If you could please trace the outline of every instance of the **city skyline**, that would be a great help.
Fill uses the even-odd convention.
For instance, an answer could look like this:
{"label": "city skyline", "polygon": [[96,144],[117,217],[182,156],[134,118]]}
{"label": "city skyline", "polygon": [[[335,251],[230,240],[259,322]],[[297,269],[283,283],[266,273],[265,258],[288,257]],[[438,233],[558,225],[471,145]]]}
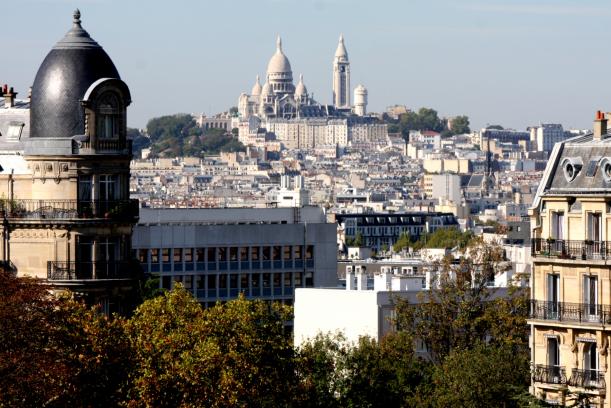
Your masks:
{"label": "city skyline", "polygon": [[469,115],[473,129],[493,123],[520,129],[543,122],[558,122],[569,128],[588,128],[593,111],[611,106],[611,96],[601,90],[599,84],[611,63],[602,46],[606,33],[605,20],[611,13],[599,2],[546,1],[526,2],[460,2],[439,1],[434,4],[404,4],[387,0],[373,12],[366,3],[334,0],[304,2],[268,0],[252,4],[245,2],[208,5],[185,1],[178,7],[160,2],[147,3],[146,14],[142,9],[143,2],[120,3],[116,0],[61,1],[27,0],[14,5],[5,22],[6,40],[0,47],[10,64],[4,64],[0,82],[9,84],[24,97],[47,50],[63,36],[71,24],[66,17],[76,6],[83,12],[83,25],[114,59],[122,78],[131,85],[134,101],[128,116],[130,126],[143,127],[151,117],[181,112],[214,114],[237,105],[237,95],[252,88],[255,74],[264,75],[266,63],[274,52],[276,35],[281,35],[296,78],[302,73],[309,91],[322,103],[331,103],[333,54],[340,34],[344,34],[352,66],[352,89],[361,82],[369,89],[370,111],[381,112],[389,105],[404,104],[411,108],[432,107],[442,115]]}

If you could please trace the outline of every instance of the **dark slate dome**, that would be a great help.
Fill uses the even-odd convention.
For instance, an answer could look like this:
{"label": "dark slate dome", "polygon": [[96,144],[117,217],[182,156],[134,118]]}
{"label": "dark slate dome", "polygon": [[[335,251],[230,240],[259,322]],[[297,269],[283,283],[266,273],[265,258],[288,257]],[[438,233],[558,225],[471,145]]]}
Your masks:
{"label": "dark slate dome", "polygon": [[84,135],[84,116],[80,101],[91,84],[102,78],[114,78],[121,79],[111,59],[98,43],[94,41],[81,26],[80,13],[77,9],[74,13],[73,27],[53,48],[46,57],[38,71],[32,88],[30,117],[31,137],[68,138],[74,135]]}

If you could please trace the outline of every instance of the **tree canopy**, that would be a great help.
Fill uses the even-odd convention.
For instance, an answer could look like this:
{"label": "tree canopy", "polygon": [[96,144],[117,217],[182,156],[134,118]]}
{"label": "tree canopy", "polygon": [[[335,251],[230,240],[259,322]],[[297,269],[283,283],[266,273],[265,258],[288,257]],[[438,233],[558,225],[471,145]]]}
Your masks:
{"label": "tree canopy", "polygon": [[151,152],[153,156],[164,157],[194,156],[199,157],[223,152],[245,151],[245,147],[237,139],[233,133],[228,133],[221,129],[210,129],[204,130],[197,125],[193,117],[187,114],[178,114],[154,118],[148,121],[147,130],[151,143]]}

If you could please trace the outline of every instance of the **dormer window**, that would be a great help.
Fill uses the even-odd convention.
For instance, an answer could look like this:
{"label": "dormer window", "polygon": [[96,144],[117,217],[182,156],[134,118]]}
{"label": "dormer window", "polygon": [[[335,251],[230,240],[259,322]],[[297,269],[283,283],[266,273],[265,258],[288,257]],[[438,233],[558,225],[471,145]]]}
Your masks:
{"label": "dormer window", "polygon": [[21,136],[24,125],[24,123],[20,122],[15,122],[11,121],[9,125],[6,137],[7,137],[7,141],[19,141]]}
{"label": "dormer window", "polygon": [[98,103],[97,116],[97,137],[100,139],[115,139],[119,137],[119,120],[121,111],[120,108],[119,100],[114,93],[107,92],[102,95],[101,96]]}

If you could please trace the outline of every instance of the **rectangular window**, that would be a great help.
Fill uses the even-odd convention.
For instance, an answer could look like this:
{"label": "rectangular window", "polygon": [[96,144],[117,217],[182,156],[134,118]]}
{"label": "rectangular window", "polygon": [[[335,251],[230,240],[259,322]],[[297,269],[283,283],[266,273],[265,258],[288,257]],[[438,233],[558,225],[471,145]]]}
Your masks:
{"label": "rectangular window", "polygon": [[199,262],[204,262],[205,260],[205,249],[203,248],[197,248],[196,251],[196,261]]}
{"label": "rectangular window", "polygon": [[185,288],[185,289],[190,290],[193,288],[193,275],[185,275],[183,280],[183,284]]}
{"label": "rectangular window", "polygon": [[240,281],[240,288],[245,292],[247,291],[249,286],[248,283],[248,274],[241,274]]}
{"label": "rectangular window", "polygon": [[91,175],[82,175],[78,177],[78,200],[82,202],[90,202],[92,199],[92,179]]}
{"label": "rectangular window", "polygon": [[173,262],[176,263],[181,263],[182,261],[182,249],[178,248],[174,248],[173,251]]}
{"label": "rectangular window", "polygon": [[597,289],[598,285],[598,281],[597,276],[583,276],[583,301],[585,309],[585,315],[591,318],[596,318],[598,315],[598,291]]}
{"label": "rectangular window", "polygon": [[119,198],[119,188],[118,186],[119,182],[118,175],[110,174],[102,175],[99,176],[99,201],[111,201],[115,200]]}
{"label": "rectangular window", "polygon": [[564,212],[552,212],[551,223],[551,238],[559,240],[564,240]]}
{"label": "rectangular window", "polygon": [[209,262],[215,262],[216,260],[216,248],[214,247],[210,247],[207,249],[208,261]]}
{"label": "rectangular window", "polygon": [[254,261],[259,261],[259,247],[252,247],[251,250],[251,259]]}
{"label": "rectangular window", "polygon": [[310,260],[313,259],[314,247],[313,245],[308,245],[306,248],[306,260]]}
{"label": "rectangular window", "polygon": [[588,235],[588,239],[597,242],[602,240],[602,213],[593,213],[589,212],[587,215]]}
{"label": "rectangular window", "polygon": [[292,287],[292,274],[290,273],[284,273],[284,287],[287,288]]}
{"label": "rectangular window", "polygon": [[284,246],[283,249],[283,259],[286,260],[291,260],[292,258],[292,247],[290,246]]}
{"label": "rectangular window", "polygon": [[201,289],[205,289],[205,283],[204,276],[202,275],[196,275],[195,278],[196,289],[201,290]]}
{"label": "rectangular window", "polygon": [[159,249],[155,248],[151,249],[151,262],[154,263],[158,263],[159,261]]}
{"label": "rectangular window", "polygon": [[302,279],[303,273],[301,272],[297,272],[299,273],[295,273],[294,280],[294,286],[297,287],[302,287],[303,285]]}
{"label": "rectangular window", "polygon": [[303,258],[303,247],[299,245],[297,246],[295,246],[295,259],[298,260],[302,260]]}
{"label": "rectangular window", "polygon": [[550,318],[558,318],[559,300],[559,275],[553,274],[547,274],[547,295],[548,313]]}
{"label": "rectangular window", "polygon": [[274,246],[273,249],[273,260],[281,260],[281,247],[279,246]]}
{"label": "rectangular window", "polygon": [[169,248],[163,248],[162,251],[162,262],[167,263],[171,262],[170,261],[170,252]]}
{"label": "rectangular window", "polygon": [[249,259],[249,254],[248,247],[241,247],[240,250],[240,261],[248,261]]}
{"label": "rectangular window", "polygon": [[232,261],[234,262],[238,260],[238,248],[236,247],[230,247],[229,251],[230,261]]}
{"label": "rectangular window", "polygon": [[238,274],[231,274],[230,277],[230,288],[235,289],[239,288],[238,287]]}
{"label": "rectangular window", "polygon": [[187,262],[192,262],[193,260],[193,249],[191,248],[188,248],[184,249],[184,261]]}
{"label": "rectangular window", "polygon": [[[558,367],[559,369],[560,363],[560,354],[558,344],[558,339],[554,337],[547,338],[548,366],[553,367]],[[558,369],[558,376],[560,374]]]}
{"label": "rectangular window", "polygon": [[208,275],[207,279],[208,281],[208,290],[212,290],[216,289],[216,275]]}
{"label": "rectangular window", "polygon": [[222,289],[226,289],[227,287],[227,275],[222,274],[220,275],[219,276],[219,288]]}
{"label": "rectangular window", "polygon": [[281,274],[279,273],[274,273],[273,276],[273,284],[274,288],[280,288],[281,286]]}
{"label": "rectangular window", "polygon": [[305,277],[305,287],[309,287],[310,288],[314,286],[313,281],[313,273],[311,272],[306,272]]}
{"label": "rectangular window", "polygon": [[265,288],[269,288],[271,284],[270,273],[264,273],[262,274],[263,278],[263,287]]}
{"label": "rectangular window", "polygon": [[227,261],[227,249],[224,247],[219,247],[218,250],[219,261],[222,262]]}
{"label": "rectangular window", "polygon": [[271,248],[267,246],[265,246],[264,248],[263,246],[262,255],[263,261],[267,261],[271,260]]}

